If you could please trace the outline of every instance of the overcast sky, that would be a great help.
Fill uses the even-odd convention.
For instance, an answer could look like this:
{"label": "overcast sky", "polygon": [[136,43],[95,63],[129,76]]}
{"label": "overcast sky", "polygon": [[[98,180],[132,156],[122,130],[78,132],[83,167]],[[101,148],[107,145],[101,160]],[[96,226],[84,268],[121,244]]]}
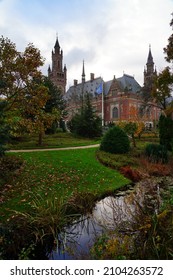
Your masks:
{"label": "overcast sky", "polygon": [[164,59],[163,48],[167,46],[168,38],[172,32],[170,25],[171,17],[173,10],[173,0],[0,0],[0,35],[10,38],[12,42],[16,43],[17,49],[22,52],[29,42],[31,42],[40,49],[42,55],[46,60],[43,69],[43,73],[47,76],[47,69],[51,61],[51,52],[54,46],[56,38],[56,34],[58,34],[59,42],[64,54],[64,62],[67,66],[68,86],[73,84],[74,79],[81,81],[82,65],[82,61],[85,60],[85,69],[86,79],[89,79],[91,72],[95,73],[95,77],[102,76],[105,81],[113,79],[114,74],[117,78],[122,76],[123,72],[130,75],[134,75],[137,81],[142,85],[143,83],[143,72],[147,59],[150,43],[154,61],[158,71],[160,71],[167,65]]}

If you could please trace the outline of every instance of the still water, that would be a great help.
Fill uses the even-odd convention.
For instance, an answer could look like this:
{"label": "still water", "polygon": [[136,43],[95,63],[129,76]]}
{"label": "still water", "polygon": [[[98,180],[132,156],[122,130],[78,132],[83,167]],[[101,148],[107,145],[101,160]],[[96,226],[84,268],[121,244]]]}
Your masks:
{"label": "still water", "polygon": [[109,231],[118,229],[120,231],[135,231],[135,224],[139,223],[138,219],[140,215],[141,209],[144,208],[146,199],[148,202],[148,207],[152,211],[157,211],[160,205],[159,184],[154,184],[151,189],[150,184],[137,183],[133,188],[129,186],[129,189],[123,192],[119,192],[113,196],[109,196],[97,202],[91,214],[89,214],[82,216],[71,225],[65,228],[64,231],[59,234],[57,240],[58,245],[54,248],[49,256],[49,259],[53,259],[60,260],[65,259],[69,260],[74,259],[88,259],[90,249],[98,237],[104,233],[109,233]]}

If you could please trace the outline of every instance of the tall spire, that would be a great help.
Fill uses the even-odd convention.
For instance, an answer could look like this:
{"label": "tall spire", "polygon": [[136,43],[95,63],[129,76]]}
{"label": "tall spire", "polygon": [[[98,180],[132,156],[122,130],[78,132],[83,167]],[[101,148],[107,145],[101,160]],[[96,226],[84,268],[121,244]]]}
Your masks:
{"label": "tall spire", "polygon": [[149,50],[146,66],[146,71],[147,75],[150,75],[154,73],[154,64],[153,57],[151,51],[151,45],[149,45]]}
{"label": "tall spire", "polygon": [[149,51],[148,55],[147,64],[152,64],[153,63],[153,59],[151,51],[151,46],[149,43]]}
{"label": "tall spire", "polygon": [[82,83],[85,83],[85,72],[84,61],[83,59],[83,63],[82,74]]}
{"label": "tall spire", "polygon": [[59,52],[60,48],[60,47],[58,39],[58,34],[56,34],[56,39],[55,46],[54,47],[56,51],[56,48]]}

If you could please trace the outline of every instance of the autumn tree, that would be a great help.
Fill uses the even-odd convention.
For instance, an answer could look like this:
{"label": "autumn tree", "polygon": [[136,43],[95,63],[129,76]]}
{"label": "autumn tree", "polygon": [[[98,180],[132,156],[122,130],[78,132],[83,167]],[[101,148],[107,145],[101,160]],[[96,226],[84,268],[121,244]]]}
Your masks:
{"label": "autumn tree", "polygon": [[170,70],[170,67],[166,67],[162,72],[158,74],[156,81],[155,79],[155,84],[153,90],[153,96],[157,101],[157,106],[166,113],[168,108],[170,104],[171,92],[172,92],[173,76]]}
{"label": "autumn tree", "polygon": [[116,124],[120,127],[131,137],[132,141],[134,147],[136,147],[136,141],[135,136],[137,136],[140,138],[145,128],[144,120],[144,116],[140,116],[140,114],[137,108],[133,106],[132,105],[129,111],[129,121],[120,121]]}
{"label": "autumn tree", "polygon": [[[40,51],[31,44],[30,44],[25,48],[24,52],[18,52],[15,44],[11,42],[8,38],[1,36],[0,41],[0,83],[1,87],[0,94],[7,102],[6,111],[8,111],[9,118],[11,126],[13,127],[13,119],[15,120],[14,116],[18,116],[17,117],[17,121],[18,127],[21,131],[25,128],[30,132],[37,132],[39,136],[39,145],[42,141],[42,136],[47,127],[51,126],[55,116],[45,111],[45,106],[47,102],[50,97],[48,93],[48,88],[44,85],[41,71],[39,69],[44,64],[44,60],[40,53]],[[13,116],[11,119],[10,116]]]}
{"label": "autumn tree", "polygon": [[[173,34],[171,34],[171,35],[168,39],[168,45],[164,48],[164,52],[166,55],[165,60],[166,58],[166,61],[170,63],[172,62],[173,64]],[[172,28],[173,30],[173,12],[172,14],[172,18],[170,24],[170,25]]]}
{"label": "autumn tree", "polygon": [[[153,95],[155,98],[157,102],[159,107],[162,109],[165,114],[165,115],[169,116],[173,111],[173,104],[171,96],[171,93],[173,89],[173,74],[171,68],[172,67],[167,66],[158,76],[155,82],[155,86],[153,90]],[[173,34],[171,34],[171,35],[168,39],[168,43],[166,47],[164,49],[165,56],[165,60],[170,63],[173,63]],[[171,21],[170,24],[170,25],[173,29],[173,17]],[[173,12],[172,15],[173,16]]]}

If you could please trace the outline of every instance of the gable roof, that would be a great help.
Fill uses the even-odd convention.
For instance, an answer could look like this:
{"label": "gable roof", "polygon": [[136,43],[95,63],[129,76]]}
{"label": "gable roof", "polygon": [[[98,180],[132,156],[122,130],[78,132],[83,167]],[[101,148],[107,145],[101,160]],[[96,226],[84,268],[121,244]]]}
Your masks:
{"label": "gable roof", "polygon": [[130,92],[137,93],[139,93],[141,89],[141,87],[138,82],[133,78],[135,77],[126,74],[125,73],[122,77],[118,78],[117,79],[119,83],[121,88],[123,89],[121,90],[126,90]]}
{"label": "gable roof", "polygon": [[91,96],[95,96],[96,94],[96,90],[98,87],[103,81],[104,80],[100,77],[99,77],[97,78],[96,78],[92,80],[87,81],[83,83],[79,83],[79,84],[71,86],[67,91],[65,95],[65,99],[66,99],[70,98],[74,93],[79,97],[83,92],[84,94],[89,93],[93,95]]}
{"label": "gable roof", "polygon": [[[114,80],[111,80],[104,82],[102,78],[100,77],[99,77],[92,80],[89,80],[83,83],[80,83],[76,85],[71,86],[67,91],[64,96],[65,100],[69,99],[75,95],[78,99],[82,94],[90,93],[94,97],[97,95],[96,90],[101,83],[103,83],[104,96],[108,94],[113,81]],[[133,78],[135,77],[125,74],[121,77],[116,79],[117,80],[122,91],[126,91],[134,93],[139,93],[141,89],[141,87],[138,82]]]}

